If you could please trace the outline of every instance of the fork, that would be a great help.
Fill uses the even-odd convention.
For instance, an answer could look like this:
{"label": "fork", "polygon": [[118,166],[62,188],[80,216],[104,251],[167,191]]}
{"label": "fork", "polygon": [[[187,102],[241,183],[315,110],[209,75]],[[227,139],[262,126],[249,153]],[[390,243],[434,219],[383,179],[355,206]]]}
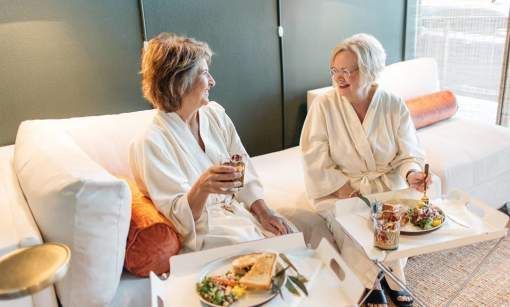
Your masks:
{"label": "fork", "polygon": [[424,171],[425,175],[424,180],[424,193],[421,199],[421,201],[427,205],[429,204],[429,198],[427,195],[427,179],[429,175],[429,163],[425,164]]}

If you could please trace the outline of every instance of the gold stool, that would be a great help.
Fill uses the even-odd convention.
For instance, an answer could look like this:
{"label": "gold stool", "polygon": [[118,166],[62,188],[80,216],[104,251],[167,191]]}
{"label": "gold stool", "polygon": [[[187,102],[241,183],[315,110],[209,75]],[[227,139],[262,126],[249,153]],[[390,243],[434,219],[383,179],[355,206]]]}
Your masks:
{"label": "gold stool", "polygon": [[58,243],[47,243],[16,250],[0,258],[0,299],[11,299],[35,293],[51,285],[62,278],[66,274],[69,264],[71,254],[70,250],[66,245]]}

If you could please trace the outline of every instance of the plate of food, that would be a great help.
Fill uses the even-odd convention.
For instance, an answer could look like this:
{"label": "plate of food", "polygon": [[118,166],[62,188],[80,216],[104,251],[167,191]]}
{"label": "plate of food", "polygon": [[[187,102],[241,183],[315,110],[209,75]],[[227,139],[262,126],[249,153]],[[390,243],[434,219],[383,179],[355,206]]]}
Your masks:
{"label": "plate of food", "polygon": [[196,286],[196,290],[202,302],[210,306],[222,306],[243,307],[260,305],[269,301],[275,297],[279,293],[281,286],[286,282],[286,273],[282,266],[278,262],[278,254],[274,252],[255,252],[247,254],[218,259],[206,265],[199,274]]}
{"label": "plate of food", "polygon": [[401,234],[406,234],[410,235],[427,233],[439,229],[444,224],[446,216],[443,210],[437,206],[421,200],[407,199],[397,199],[399,200],[394,200],[383,203],[382,208],[383,214],[389,212],[385,214],[395,214],[400,217],[400,230]]}

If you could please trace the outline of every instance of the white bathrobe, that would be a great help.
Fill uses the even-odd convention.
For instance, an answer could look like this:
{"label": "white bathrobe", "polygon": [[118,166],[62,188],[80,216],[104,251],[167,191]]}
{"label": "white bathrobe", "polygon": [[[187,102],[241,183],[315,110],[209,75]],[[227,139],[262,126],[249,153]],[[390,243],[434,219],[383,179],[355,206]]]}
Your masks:
{"label": "white bathrobe", "polygon": [[210,167],[236,154],[247,154],[231,120],[220,105],[212,101],[198,110],[199,116],[200,133],[205,146],[205,153],[200,147],[187,125],[176,113],[157,112],[151,125],[132,142],[130,153],[130,165],[136,181],[142,192],[150,198],[161,212],[172,221],[178,232],[182,235],[185,251],[204,249],[264,238],[269,235],[250,212],[248,207],[255,201],[263,198],[263,189],[249,158],[245,168],[244,187],[234,197],[210,193],[201,217],[195,222],[188,202],[187,193],[196,180]]}
{"label": "white bathrobe", "polygon": [[[378,270],[352,241],[346,237],[343,231],[335,221],[334,212],[331,208],[336,199],[318,200],[331,194],[347,183],[364,195],[398,189],[407,187],[404,177],[409,170],[421,170],[424,162],[424,152],[419,144],[414,126],[407,108],[402,99],[380,88],[376,89],[362,124],[353,107],[345,97],[338,95],[337,90],[333,88],[314,100],[306,118],[302,132],[300,144],[303,156],[306,189],[320,213],[326,219],[344,257],[368,288],[373,284]],[[400,263],[387,263],[404,282],[403,268],[404,258]],[[324,207],[329,209],[321,211]]]}
{"label": "white bathrobe", "polygon": [[348,182],[363,194],[369,194],[402,188],[406,187],[405,176],[409,170],[421,170],[424,159],[424,153],[419,144],[414,126],[407,108],[403,100],[379,88],[375,92],[363,122],[360,122],[350,102],[344,97],[338,95],[334,88],[315,99],[309,111],[303,127],[300,144],[304,159],[305,183],[308,194],[313,200],[331,194]]}

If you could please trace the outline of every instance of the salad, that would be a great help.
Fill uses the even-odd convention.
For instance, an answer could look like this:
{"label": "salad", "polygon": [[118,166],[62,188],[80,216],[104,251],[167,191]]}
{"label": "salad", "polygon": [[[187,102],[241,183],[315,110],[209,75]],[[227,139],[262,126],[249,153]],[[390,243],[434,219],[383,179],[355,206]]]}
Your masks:
{"label": "salad", "polygon": [[424,202],[420,201],[414,208],[409,208],[407,214],[409,221],[414,225],[424,230],[428,230],[441,225],[444,220],[444,216],[442,212],[438,207],[428,204]]}
{"label": "salad", "polygon": [[201,282],[197,283],[197,290],[201,297],[207,301],[216,305],[225,306],[229,306],[241,298],[246,292],[246,288],[240,285],[239,280],[242,276],[229,271],[223,276],[220,275],[203,278]]}

